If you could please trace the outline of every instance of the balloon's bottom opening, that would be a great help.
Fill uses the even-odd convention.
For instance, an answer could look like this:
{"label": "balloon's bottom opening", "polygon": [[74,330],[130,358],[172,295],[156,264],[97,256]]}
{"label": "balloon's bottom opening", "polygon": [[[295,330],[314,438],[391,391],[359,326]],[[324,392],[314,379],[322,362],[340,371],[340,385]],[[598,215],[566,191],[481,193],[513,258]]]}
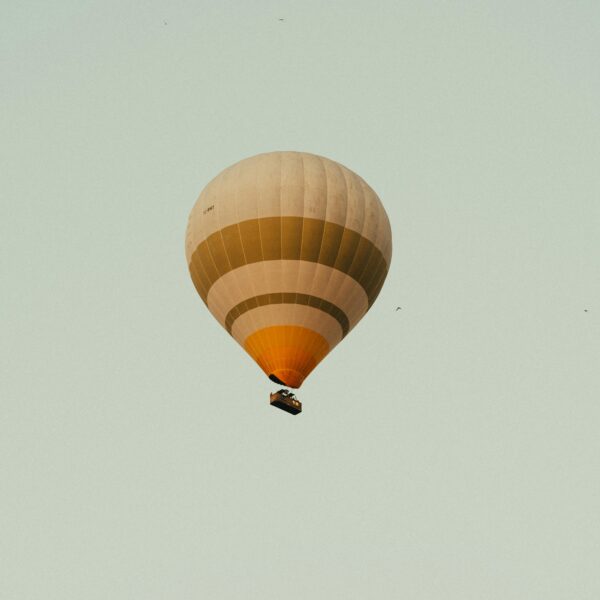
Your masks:
{"label": "balloon's bottom opening", "polygon": [[288,384],[282,381],[274,374],[270,374],[269,377],[270,380],[280,385],[283,385],[289,387]]}
{"label": "balloon's bottom opening", "polygon": [[274,370],[276,371],[269,374],[269,379],[279,385],[282,385],[291,388],[299,388],[304,380],[304,374],[292,369],[284,369]]}

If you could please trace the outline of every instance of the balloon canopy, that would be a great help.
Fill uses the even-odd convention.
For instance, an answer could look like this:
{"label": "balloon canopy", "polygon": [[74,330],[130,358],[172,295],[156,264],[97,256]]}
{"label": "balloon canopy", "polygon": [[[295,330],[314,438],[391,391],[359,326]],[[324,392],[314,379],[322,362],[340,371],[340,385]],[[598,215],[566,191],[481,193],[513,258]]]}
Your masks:
{"label": "balloon canopy", "polygon": [[273,381],[297,389],[313,369],[349,332],[367,312],[380,292],[389,268],[392,250],[392,237],[388,217],[378,197],[365,181],[349,169],[327,158],[300,152],[272,152],[245,159],[224,170],[204,188],[190,214],[186,237],[186,255],[192,280],[200,296],[212,314]]}

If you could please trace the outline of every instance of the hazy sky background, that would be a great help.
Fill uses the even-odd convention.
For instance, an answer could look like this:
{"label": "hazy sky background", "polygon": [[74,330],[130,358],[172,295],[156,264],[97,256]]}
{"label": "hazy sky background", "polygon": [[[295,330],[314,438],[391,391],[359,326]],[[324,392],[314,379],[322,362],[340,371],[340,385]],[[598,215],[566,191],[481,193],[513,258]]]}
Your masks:
{"label": "hazy sky background", "polygon": [[[597,600],[600,596],[600,3],[596,1],[443,2],[351,1],[5,2],[1,10],[0,317],[0,600],[258,599]],[[322,154],[355,170],[379,193],[393,225],[394,255],[388,280],[370,313],[298,391],[304,414],[292,417],[267,405],[273,385],[210,315],[193,289],[183,254],[187,215],[202,187],[223,168],[254,153],[290,149]]]}

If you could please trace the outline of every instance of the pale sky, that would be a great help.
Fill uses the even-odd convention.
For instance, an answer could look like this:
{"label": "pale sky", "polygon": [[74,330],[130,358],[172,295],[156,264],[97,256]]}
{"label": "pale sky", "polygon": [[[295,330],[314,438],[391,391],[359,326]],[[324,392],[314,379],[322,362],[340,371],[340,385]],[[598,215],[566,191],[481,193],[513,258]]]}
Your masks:
{"label": "pale sky", "polygon": [[[0,261],[0,600],[258,599],[597,600],[600,596],[600,5],[596,2],[203,1],[145,2],[5,2],[0,24]],[[327,156],[357,172],[377,191],[390,217],[395,242],[391,270],[380,297],[358,327],[316,369],[298,392],[305,411],[296,418],[268,406],[268,392],[277,388],[211,317],[192,286],[183,252],[187,216],[203,186],[225,167],[247,156],[275,150],[299,150]]]}

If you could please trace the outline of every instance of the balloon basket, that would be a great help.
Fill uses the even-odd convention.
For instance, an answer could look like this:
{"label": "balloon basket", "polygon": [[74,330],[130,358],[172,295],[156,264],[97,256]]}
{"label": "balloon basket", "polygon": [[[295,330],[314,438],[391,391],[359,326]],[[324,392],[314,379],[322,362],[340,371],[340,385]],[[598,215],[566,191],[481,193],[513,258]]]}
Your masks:
{"label": "balloon basket", "polygon": [[294,415],[298,414],[302,412],[302,404],[293,393],[287,390],[283,389],[270,394],[270,405]]}

